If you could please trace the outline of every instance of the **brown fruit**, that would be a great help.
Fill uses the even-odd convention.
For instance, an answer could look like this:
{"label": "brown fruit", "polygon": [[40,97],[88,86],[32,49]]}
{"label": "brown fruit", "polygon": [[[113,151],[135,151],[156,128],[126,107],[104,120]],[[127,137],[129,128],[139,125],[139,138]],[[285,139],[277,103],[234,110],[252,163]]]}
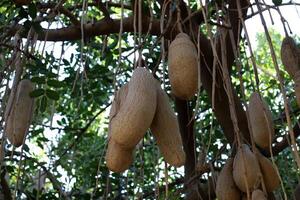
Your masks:
{"label": "brown fruit", "polygon": [[267,200],[266,196],[264,194],[261,190],[257,189],[258,190],[254,190],[252,193],[252,200]]}
{"label": "brown fruit", "polygon": [[233,159],[231,158],[229,158],[220,173],[217,180],[216,189],[216,193],[218,200],[240,200],[241,196],[241,193],[237,187],[234,182],[232,173],[233,167]]}
{"label": "brown fruit", "polygon": [[186,100],[190,99],[194,96],[197,91],[198,81],[198,76],[197,51],[194,44],[193,44],[188,35],[184,33],[179,33],[176,37],[172,42],[169,47],[168,60],[169,71],[169,75],[172,91],[176,97]]}
{"label": "brown fruit", "polygon": [[127,83],[120,87],[120,88],[117,92],[113,101],[111,107],[109,115],[109,128],[108,137],[110,137],[111,127],[111,122],[113,119],[118,113],[121,107],[124,103],[128,92],[128,83]]}
{"label": "brown fruit", "polygon": [[155,115],[151,125],[151,130],[155,138],[160,151],[168,164],[178,167],[182,166],[185,162],[185,153],[183,149],[182,141],[181,137],[178,123],[177,118],[169,103],[169,99],[167,95],[161,88],[159,83],[157,81],[156,85],[157,91],[157,106]]}
{"label": "brown fruit", "polygon": [[33,113],[34,99],[29,96],[29,95],[34,89],[34,85],[30,80],[24,79],[25,80],[21,80],[18,86],[17,91],[13,105],[11,113],[8,118],[6,128],[8,138],[13,145],[17,147],[21,146],[29,128],[32,119]]}
{"label": "brown fruit", "polygon": [[269,149],[270,144],[271,144],[274,137],[274,128],[271,111],[270,110],[265,102],[256,91],[251,96],[250,98],[248,110],[249,116],[249,118],[251,125],[253,137],[254,140],[257,145],[264,149]]}
{"label": "brown fruit", "polygon": [[124,171],[129,168],[129,167],[133,161],[133,149],[127,149],[123,147],[119,144],[115,142],[111,137],[109,140],[105,158],[106,160],[106,164],[109,169],[110,170],[114,172],[119,173]]}
{"label": "brown fruit", "polygon": [[115,97],[112,103],[110,112],[109,117],[109,122],[110,120],[109,127],[108,140],[109,140],[107,149],[106,154],[106,163],[108,168],[112,171],[118,173],[118,172],[122,172],[129,168],[129,167],[133,160],[132,153],[132,149],[128,149],[124,148],[119,144],[118,144],[112,139],[111,138],[111,122],[113,119],[118,113],[120,109],[124,103],[128,92],[128,83],[124,85],[117,91],[117,92]]}
{"label": "brown fruit", "polygon": [[260,171],[259,164],[255,156],[255,155],[246,144],[242,144],[238,149],[234,159],[233,168],[233,178],[235,182],[235,183],[240,190],[244,192],[247,192],[247,186],[250,191],[258,184],[260,175]]}
{"label": "brown fruit", "polygon": [[128,92],[123,105],[120,107],[119,111],[111,121],[110,128],[111,137],[115,140],[114,141],[121,145],[125,148],[132,149],[142,139],[153,120],[156,108],[157,90],[155,84],[155,80],[152,75],[148,70],[144,68],[139,67],[134,70],[132,77],[128,84]]}
{"label": "brown fruit", "polygon": [[259,162],[264,182],[267,192],[271,192],[280,186],[280,179],[277,173],[275,168],[273,167],[272,162],[265,157],[259,153],[257,153],[257,158]]}
{"label": "brown fruit", "polygon": [[285,68],[291,77],[294,79],[294,77],[300,69],[300,55],[299,51],[300,51],[292,37],[285,37],[283,41],[282,40],[281,51],[281,56],[282,62]]}

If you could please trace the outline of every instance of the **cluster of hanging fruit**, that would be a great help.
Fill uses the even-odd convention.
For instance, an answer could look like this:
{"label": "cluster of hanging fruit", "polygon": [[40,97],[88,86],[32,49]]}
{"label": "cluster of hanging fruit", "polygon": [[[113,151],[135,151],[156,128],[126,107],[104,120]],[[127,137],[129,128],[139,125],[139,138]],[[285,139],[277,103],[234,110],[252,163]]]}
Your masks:
{"label": "cluster of hanging fruit", "polygon": [[24,79],[17,84],[16,91],[12,90],[6,107],[5,116],[6,132],[6,136],[11,143],[15,146],[18,147],[23,144],[31,122],[33,115],[34,99],[30,97],[30,93],[34,90],[34,84],[30,80]]}
{"label": "cluster of hanging fruit", "polygon": [[[259,200],[267,199],[267,194],[276,189],[280,184],[280,179],[278,174],[271,161],[265,157],[256,149],[252,152],[249,146],[245,144],[241,144],[238,148],[237,152],[234,158],[229,158],[221,171],[217,181],[216,192],[218,199],[223,200],[236,200],[240,199],[244,196],[247,196],[247,192],[252,199]],[[271,112],[266,104],[259,94],[255,92],[251,95],[248,108],[248,115],[254,142],[262,149],[268,150],[271,146],[274,135],[274,129]]]}
{"label": "cluster of hanging fruit", "polygon": [[[130,81],[121,87],[117,92],[111,107],[109,121],[109,126],[108,145],[106,155],[106,163],[108,168],[112,171],[117,172],[121,172],[128,169],[133,160],[133,151],[138,143],[140,142],[149,128],[153,134],[160,151],[166,162],[173,166],[177,167],[182,166],[185,162],[185,154],[183,147],[177,118],[169,102],[168,95],[162,89],[159,83],[146,68],[137,67],[134,71]],[[190,40],[189,36],[181,32],[171,44],[169,48],[169,76],[173,94],[179,98],[184,99],[189,99],[194,96],[197,90],[197,51],[194,45]]]}
{"label": "cluster of hanging fruit", "polygon": [[[219,200],[232,200],[247,199],[247,191],[252,200],[267,200],[268,196],[266,196],[280,185],[280,178],[278,173],[271,161],[262,155],[255,147],[251,150],[249,146],[245,144],[241,144],[238,148],[237,152],[234,158],[229,158],[221,171],[217,181],[216,190],[216,194]],[[274,127],[271,112],[266,103],[258,93],[254,92],[250,98],[248,109],[248,114],[253,140],[257,146],[264,150],[270,150],[274,135]],[[300,51],[295,42],[291,37],[287,37],[282,41],[281,52],[281,56],[282,62],[286,70],[295,82],[295,92],[298,105],[300,105]]]}
{"label": "cluster of hanging fruit", "polygon": [[257,151],[253,153],[248,145],[242,144],[238,149],[236,154],[234,158],[229,158],[220,173],[217,180],[216,189],[216,194],[219,200],[240,200],[244,196],[246,197],[248,193],[252,200],[267,200],[267,194],[271,192],[277,188],[280,184],[280,179],[271,161],[262,155]]}

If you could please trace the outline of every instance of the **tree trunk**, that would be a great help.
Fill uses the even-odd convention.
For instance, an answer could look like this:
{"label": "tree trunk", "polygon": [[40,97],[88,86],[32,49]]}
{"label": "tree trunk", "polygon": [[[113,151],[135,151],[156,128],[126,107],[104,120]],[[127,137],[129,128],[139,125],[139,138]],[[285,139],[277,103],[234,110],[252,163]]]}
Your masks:
{"label": "tree trunk", "polygon": [[[178,118],[180,129],[184,150],[186,154],[186,161],[184,167],[185,177],[184,175],[185,182],[184,186],[185,188],[186,200],[197,200],[201,199],[198,187],[198,183],[197,179],[191,182],[189,181],[191,177],[195,174],[196,158],[195,145],[194,122],[194,120],[190,121],[190,120],[192,116],[192,110],[190,106],[189,105],[188,101],[181,100],[177,98],[176,97],[175,102],[176,110],[178,114]],[[189,182],[189,184],[188,185],[185,183]]]}

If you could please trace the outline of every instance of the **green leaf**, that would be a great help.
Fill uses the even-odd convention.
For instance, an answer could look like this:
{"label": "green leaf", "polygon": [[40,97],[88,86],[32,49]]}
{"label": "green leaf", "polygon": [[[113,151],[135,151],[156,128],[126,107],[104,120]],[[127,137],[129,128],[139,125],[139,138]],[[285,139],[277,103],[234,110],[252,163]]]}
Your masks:
{"label": "green leaf", "polygon": [[39,22],[33,22],[32,25],[34,29],[37,33],[41,33],[43,29]]}
{"label": "green leaf", "polygon": [[55,88],[59,88],[63,86],[63,83],[59,81],[54,79],[51,79],[47,81],[47,85],[50,86],[54,87]]}
{"label": "green leaf", "polygon": [[37,15],[37,9],[35,4],[31,3],[28,8],[29,8],[29,14],[32,19],[35,19]]}
{"label": "green leaf", "polygon": [[70,64],[70,62],[68,60],[64,59],[63,58],[63,62],[65,66],[71,65]]}
{"label": "green leaf", "polygon": [[42,77],[35,77],[31,78],[31,81],[38,84],[45,84],[45,80],[46,82],[45,78],[46,79],[43,75]]}
{"label": "green leaf", "polygon": [[36,98],[43,95],[45,93],[44,89],[37,89],[35,90],[30,93],[30,97]]}
{"label": "green leaf", "polygon": [[40,103],[40,110],[42,113],[46,111],[47,105],[47,100],[46,96],[43,96]]}
{"label": "green leaf", "polygon": [[39,59],[35,59],[35,65],[39,68],[46,68],[45,64]]}
{"label": "green leaf", "polygon": [[26,10],[25,9],[21,7],[18,14],[20,18],[27,18],[28,14]]}
{"label": "green leaf", "polygon": [[57,76],[58,75],[52,72],[47,72],[47,78],[56,78]]}
{"label": "green leaf", "polygon": [[29,30],[31,28],[32,22],[30,20],[26,20],[24,23],[24,26],[26,30]]}
{"label": "green leaf", "polygon": [[273,4],[276,6],[278,6],[282,4],[282,0],[272,0]]}
{"label": "green leaf", "polygon": [[55,91],[50,89],[47,89],[46,92],[46,96],[50,99],[54,100],[58,100],[59,99],[59,95],[58,92]]}

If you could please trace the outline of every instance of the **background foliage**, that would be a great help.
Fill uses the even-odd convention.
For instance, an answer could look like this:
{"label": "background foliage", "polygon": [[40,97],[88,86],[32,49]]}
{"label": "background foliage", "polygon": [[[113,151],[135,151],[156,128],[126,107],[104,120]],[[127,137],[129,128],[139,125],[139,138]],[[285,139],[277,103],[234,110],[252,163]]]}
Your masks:
{"label": "background foliage", "polygon": [[[23,78],[28,78],[36,83],[36,89],[32,95],[36,101],[36,108],[33,122],[23,147],[15,149],[7,141],[3,147],[5,154],[2,164],[2,175],[8,183],[11,193],[18,199],[93,199],[153,199],[157,197],[164,200],[166,182],[169,183],[168,191],[169,199],[178,199],[184,195],[183,181],[184,175],[184,167],[177,169],[169,166],[166,174],[165,164],[149,131],[136,149],[134,163],[124,174],[116,174],[108,171],[103,158],[106,147],[109,108],[116,89],[129,80],[134,65],[135,53],[135,35],[124,31],[119,42],[119,34],[100,35],[90,38],[83,38],[78,40],[46,43],[42,40],[32,43],[28,51],[22,53]],[[14,41],[10,28],[17,24],[25,26],[20,35],[31,29],[39,33],[44,28],[58,28],[72,25],[70,18],[65,14],[51,15],[51,9],[41,10],[43,3],[36,1],[24,6],[19,6],[9,0],[2,0],[0,4],[0,74],[1,116],[3,115],[15,69],[12,63],[15,55]],[[197,99],[200,104],[194,125],[197,161],[213,164],[215,171],[197,176],[204,191],[210,181],[214,179],[232,150],[214,114],[206,91],[201,89],[199,97],[188,103],[194,107]],[[258,33],[254,55],[258,67],[261,92],[271,108],[277,131],[276,140],[280,141],[286,135],[283,105],[281,101],[281,94],[270,52],[264,33]],[[254,72],[249,57],[246,41],[242,38],[240,43],[242,70],[234,65],[231,72],[232,84],[245,105],[248,101],[249,97],[254,90]],[[165,89],[170,95],[170,86],[166,71],[167,60],[161,59],[163,55],[158,36],[147,34],[142,34],[143,57],[155,77],[162,81],[165,77]],[[289,200],[298,181],[299,172],[293,160],[290,148],[286,148],[274,159],[280,171],[285,190]],[[82,2],[71,0],[64,3],[64,8],[70,9],[78,21],[92,22],[105,18],[103,11],[96,6],[91,6],[82,12]],[[294,124],[296,123],[299,112],[293,92],[293,82],[286,72],[282,71],[288,96]],[[280,58],[280,47],[283,36],[274,30],[270,31],[277,58]],[[144,1],[144,7],[150,6],[152,14],[159,19],[161,14],[159,2]],[[119,6],[108,6],[107,10],[112,18],[120,18],[121,10]],[[47,176],[43,189],[38,189],[37,180],[38,174]],[[189,1],[191,13],[200,8],[196,1]],[[278,199],[282,199],[283,191],[279,188],[275,193]],[[124,17],[132,15],[131,9],[124,9]],[[239,74],[241,74],[245,97],[241,88]],[[213,11],[208,15],[213,22],[215,18]],[[131,1],[124,1],[124,5],[130,5]],[[209,1],[208,5],[214,5],[213,1]],[[284,69],[279,59],[280,69]],[[0,129],[3,136],[3,125]],[[202,26],[205,33],[207,27]],[[23,39],[23,47],[27,40]],[[213,31],[217,27],[212,25]],[[0,117],[2,125],[4,120]],[[2,194],[4,189],[2,184]]]}

